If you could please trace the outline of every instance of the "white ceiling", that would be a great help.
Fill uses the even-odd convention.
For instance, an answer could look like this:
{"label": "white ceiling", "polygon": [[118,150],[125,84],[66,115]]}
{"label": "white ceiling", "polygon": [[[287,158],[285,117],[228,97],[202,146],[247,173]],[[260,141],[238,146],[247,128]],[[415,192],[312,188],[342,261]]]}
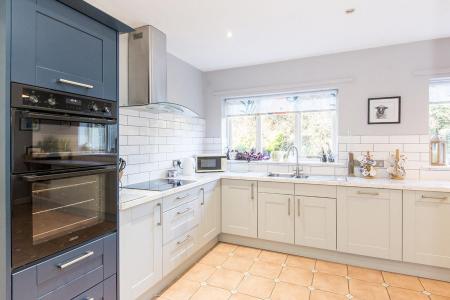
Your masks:
{"label": "white ceiling", "polygon": [[[450,36],[450,0],[86,0],[92,4],[134,27],[150,24],[165,32],[168,38],[168,51],[200,69],[205,71],[291,59],[408,42]],[[344,14],[347,8],[356,8],[355,13],[348,15]],[[227,31],[233,32],[233,38],[227,38]]]}

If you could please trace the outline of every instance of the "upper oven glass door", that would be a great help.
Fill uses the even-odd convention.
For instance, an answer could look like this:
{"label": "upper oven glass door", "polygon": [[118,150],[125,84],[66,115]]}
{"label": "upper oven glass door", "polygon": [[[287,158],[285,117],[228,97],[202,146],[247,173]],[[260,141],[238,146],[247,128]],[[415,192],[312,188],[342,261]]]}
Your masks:
{"label": "upper oven glass door", "polygon": [[117,131],[116,120],[100,118],[95,118],[36,112],[18,109],[12,109],[12,120],[13,134],[12,139],[13,173],[19,173],[89,167],[95,167],[116,164],[117,154]]}
{"label": "upper oven glass door", "polygon": [[117,209],[117,174],[116,167],[105,167],[103,168],[62,173],[36,174],[28,174],[16,175],[12,177],[12,217],[12,268],[17,268],[85,241],[89,240],[107,233],[116,230]]}

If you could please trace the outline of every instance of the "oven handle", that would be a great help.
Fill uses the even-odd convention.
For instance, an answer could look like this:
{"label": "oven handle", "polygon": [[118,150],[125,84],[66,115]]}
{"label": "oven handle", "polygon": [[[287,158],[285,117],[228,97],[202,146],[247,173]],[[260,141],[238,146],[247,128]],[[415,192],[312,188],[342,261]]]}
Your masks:
{"label": "oven handle", "polygon": [[115,167],[108,167],[97,169],[86,170],[70,172],[53,174],[41,175],[23,175],[22,177],[25,181],[30,182],[34,182],[50,180],[67,178],[81,176],[85,176],[89,175],[106,173],[115,171],[117,167],[113,166]]}
{"label": "oven handle", "polygon": [[36,119],[57,120],[62,121],[83,122],[88,123],[109,124],[116,124],[117,121],[113,119],[94,118],[84,117],[72,116],[53,114],[49,114],[30,112],[23,112],[23,116],[29,118]]}

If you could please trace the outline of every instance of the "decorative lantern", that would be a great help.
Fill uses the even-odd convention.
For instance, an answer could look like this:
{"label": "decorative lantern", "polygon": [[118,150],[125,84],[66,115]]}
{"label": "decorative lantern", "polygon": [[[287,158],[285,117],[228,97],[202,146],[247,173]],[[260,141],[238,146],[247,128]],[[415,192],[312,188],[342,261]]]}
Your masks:
{"label": "decorative lantern", "polygon": [[431,139],[430,144],[430,161],[431,165],[437,166],[441,166],[446,164],[446,142],[439,137],[438,135],[434,135]]}

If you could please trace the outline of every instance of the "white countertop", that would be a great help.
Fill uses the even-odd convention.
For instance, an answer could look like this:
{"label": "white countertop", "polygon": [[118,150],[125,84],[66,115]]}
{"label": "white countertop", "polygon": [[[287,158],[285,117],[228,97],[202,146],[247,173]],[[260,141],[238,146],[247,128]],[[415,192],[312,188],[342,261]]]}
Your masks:
{"label": "white countertop", "polygon": [[178,177],[178,179],[191,180],[196,182],[162,192],[154,191],[148,191],[129,189],[120,189],[120,210],[126,209],[155,200],[214,181],[224,178],[228,179],[266,181],[299,183],[342,186],[393,189],[427,191],[444,192],[450,192],[450,181],[412,180],[394,180],[383,178],[368,179],[357,177],[333,176],[311,176],[305,179],[268,177],[266,173],[258,173],[248,172],[244,173],[234,172],[227,172],[223,173],[210,173],[196,174],[193,176],[184,176]]}

